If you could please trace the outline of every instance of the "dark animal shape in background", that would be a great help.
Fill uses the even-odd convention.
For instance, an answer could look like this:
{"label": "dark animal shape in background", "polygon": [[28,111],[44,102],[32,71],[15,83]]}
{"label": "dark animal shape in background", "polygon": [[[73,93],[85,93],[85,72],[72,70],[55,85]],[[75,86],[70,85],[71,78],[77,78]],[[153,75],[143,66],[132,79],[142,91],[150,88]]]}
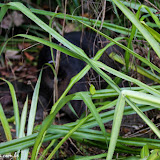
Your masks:
{"label": "dark animal shape in background", "polygon": [[[60,65],[58,73],[58,89],[59,97],[64,91],[69,83],[71,78],[77,74],[84,68],[86,64],[82,61],[78,59],[65,55],[67,54],[61,53]],[[104,38],[98,36],[98,38],[95,33],[86,32],[82,33],[83,32],[72,32],[64,35],[65,38],[73,44],[83,49],[84,51],[90,58],[94,56],[96,52],[107,44],[107,43],[102,44],[103,41],[104,43]],[[52,101],[53,91],[54,75],[50,67],[45,68],[43,71],[40,90],[40,99],[45,109],[51,107],[52,103],[48,103]],[[108,48],[104,53],[100,59],[100,61],[111,67],[115,69],[119,69],[119,65],[112,60],[108,55],[112,52],[121,53],[122,55],[123,51],[120,47],[119,47],[115,45],[113,46]],[[91,72],[74,85],[68,94],[70,94],[81,91],[86,91],[88,87],[87,83],[89,83],[89,80],[93,73],[94,73],[95,77],[99,76],[93,72]],[[38,69],[41,69],[44,64],[50,62],[52,59],[51,55],[50,48],[46,46],[44,46],[40,53],[39,58],[38,65]],[[83,104],[79,101],[73,101],[75,102],[71,102],[71,103],[77,114],[79,117],[85,110],[85,105]],[[71,118],[71,119],[75,119],[77,118],[67,106],[64,106],[63,109]],[[37,119],[42,118],[42,108],[40,104],[38,104],[38,108]],[[56,52],[57,52],[54,48],[53,51],[54,57],[56,57]],[[55,40],[53,40],[53,42],[58,44],[59,42]],[[101,88],[103,88],[107,85],[103,85],[103,87]]]}

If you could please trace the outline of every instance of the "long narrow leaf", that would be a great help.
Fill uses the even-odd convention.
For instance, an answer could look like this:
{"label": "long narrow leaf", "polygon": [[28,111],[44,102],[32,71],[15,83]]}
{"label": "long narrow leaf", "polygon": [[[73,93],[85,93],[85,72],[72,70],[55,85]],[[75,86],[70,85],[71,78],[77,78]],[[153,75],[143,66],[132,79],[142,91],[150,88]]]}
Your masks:
{"label": "long narrow leaf", "polygon": [[9,125],[7,119],[5,115],[1,104],[0,105],[0,120],[2,124],[5,134],[7,141],[13,140],[12,139],[12,137]]}
{"label": "long narrow leaf", "polygon": [[88,107],[91,112],[93,117],[94,117],[98,124],[101,129],[102,132],[104,136],[106,141],[106,145],[108,145],[106,132],[103,122],[102,124],[102,120],[96,109],[96,108],[92,101],[90,96],[89,95],[84,93],[80,93],[80,95],[82,98],[82,99],[84,102]]}
{"label": "long narrow leaf", "polygon": [[[25,137],[25,128],[27,116],[27,112],[28,102],[28,95],[27,97],[22,111],[21,118],[21,122],[20,129],[19,138]],[[26,149],[24,150],[22,150],[21,153],[21,160],[24,160],[28,158],[28,150]]]}
{"label": "long narrow leaf", "polygon": [[[34,125],[35,118],[37,106],[38,100],[39,91],[41,79],[42,73],[42,69],[39,75],[38,80],[36,84],[36,86],[34,90],[34,92],[32,98],[31,108],[30,109],[28,121],[27,132],[27,136],[32,134]],[[23,155],[24,157],[24,160],[27,159],[29,150],[28,148],[27,151],[26,149]]]}
{"label": "long narrow leaf", "polygon": [[[116,69],[112,69],[112,68],[107,66],[100,62],[96,61],[92,62],[94,63],[94,65],[99,67],[119,77],[128,81],[130,81],[136,84],[142,88],[150,93],[159,97],[160,97],[160,92],[157,90],[143,83],[136,79],[130,77],[122,73],[115,70]],[[105,73],[104,76],[106,76]]]}
{"label": "long narrow leaf", "polygon": [[119,135],[120,127],[123,115],[124,108],[125,104],[125,99],[123,94],[120,94],[116,105],[115,112],[114,116],[112,129],[110,142],[107,156],[106,160],[111,160],[114,152],[117,141],[118,135]]}
{"label": "long narrow leaf", "polygon": [[16,125],[16,135],[18,139],[19,134],[20,122],[19,111],[18,104],[15,91],[13,85],[8,81],[2,78],[0,78],[0,80],[2,80],[6,82],[8,84],[10,91],[12,99],[14,112]]}

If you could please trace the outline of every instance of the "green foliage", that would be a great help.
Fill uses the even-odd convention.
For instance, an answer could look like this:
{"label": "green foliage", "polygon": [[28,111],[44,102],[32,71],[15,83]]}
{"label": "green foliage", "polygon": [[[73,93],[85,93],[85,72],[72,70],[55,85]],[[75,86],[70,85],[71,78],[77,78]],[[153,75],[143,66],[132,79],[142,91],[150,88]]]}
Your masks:
{"label": "green foliage", "polygon": [[[92,26],[101,27],[101,20],[90,19],[79,16],[66,15],[62,13],[56,13],[34,9],[27,8],[22,3],[16,2],[12,2],[5,4],[1,4],[0,22],[6,14],[8,9],[15,9],[20,11],[34,22],[38,26],[65,46],[66,47],[60,46],[44,39],[30,35],[22,34],[16,35],[7,40],[1,48],[1,54],[10,40],[18,36],[24,38],[44,44],[52,48],[54,48],[68,55],[81,60],[87,63],[86,67],[80,72],[72,78],[67,88],[58,100],[53,106],[50,113],[42,123],[41,125],[34,128],[34,124],[37,104],[40,84],[42,71],[41,71],[33,94],[31,108],[29,112],[29,117],[27,127],[27,134],[25,137],[24,130],[26,124],[28,97],[26,100],[22,113],[20,122],[19,110],[16,95],[13,87],[11,83],[1,78],[1,80],[5,81],[9,86],[12,97],[16,127],[16,131],[17,139],[13,140],[12,139],[7,120],[0,104],[0,112],[2,125],[4,129],[6,137],[8,141],[0,144],[0,154],[18,151],[24,159],[28,159],[29,148],[33,147],[31,158],[33,160],[37,159],[40,148],[43,142],[51,141],[51,142],[41,155],[40,159],[49,152],[47,160],[51,159],[60,148],[66,140],[70,137],[80,142],[95,146],[99,148],[105,149],[107,153],[92,156],[80,157],[76,156],[71,158],[78,159],[89,159],[102,158],[106,157],[107,160],[111,160],[114,156],[114,152],[133,154],[136,156],[126,158],[129,159],[137,159],[140,157],[143,159],[147,158],[147,160],[159,158],[159,140],[146,138],[123,138],[119,136],[120,129],[123,115],[129,115],[134,113],[138,114],[160,139],[160,131],[156,126],[143,112],[155,108],[160,109],[160,104],[159,100],[160,94],[160,86],[149,86],[121,72],[115,70],[98,61],[106,49],[114,44],[116,44],[125,50],[125,61],[116,55],[109,55],[125,66],[127,71],[131,69],[159,83],[160,81],[159,76],[152,73],[140,66],[135,66],[130,63],[130,55],[134,56],[144,63],[152,69],[160,73],[160,69],[149,61],[132,50],[133,39],[143,39],[147,41],[149,46],[154,50],[158,57],[160,57],[159,34],[150,26],[146,25],[145,18],[144,13],[148,13],[147,17],[151,17],[158,29],[160,25],[159,19],[156,14],[152,13],[156,10],[143,5],[138,5],[138,8],[134,7],[134,3],[132,1],[130,6],[137,10],[136,16],[128,7],[130,3],[117,0],[111,0],[118,15],[116,5],[132,24],[132,30],[119,25],[104,22],[102,28],[106,28],[112,31],[126,35],[130,34],[130,38],[118,37],[113,39]],[[53,29],[34,14],[49,15],[60,19],[73,20],[89,28],[111,41],[110,43],[96,53],[95,57],[91,59],[86,55],[82,49],[72,44],[59,34]],[[52,125],[53,120],[60,109],[71,100],[83,100],[86,105],[90,110],[90,114],[83,118],[75,122],[66,124],[61,126]],[[110,89],[100,90],[96,90],[92,84],[90,87],[90,92],[81,92],[70,95],[67,95],[72,86],[87,74],[87,73],[91,67],[110,85]],[[104,71],[104,70],[114,75],[119,78],[124,79],[137,85],[139,87],[120,88]],[[115,100],[111,101],[107,101],[100,107],[96,108],[95,99],[109,99],[111,96]],[[113,120],[112,133],[107,133],[103,124]],[[59,138],[63,138],[57,144],[50,154],[49,150]],[[127,47],[119,42],[117,42],[126,38],[127,40]],[[98,126],[100,127],[101,131],[94,130],[93,127]],[[133,150],[131,146],[138,147],[143,147],[141,151],[139,148]],[[79,1],[74,1],[74,6],[79,6]],[[45,64],[51,67],[56,77],[55,69],[49,64]],[[115,107],[113,110],[107,111],[105,110]],[[61,1],[56,1],[61,7]],[[72,12],[73,8],[71,6],[70,11]],[[38,5],[41,1],[37,0]],[[150,153],[150,148],[153,151]],[[105,111],[102,113],[99,111]],[[124,159],[124,157],[119,158]]]}
{"label": "green foliage", "polygon": [[90,91],[91,95],[94,95],[96,92],[96,90],[93,84],[91,84],[90,87]]}

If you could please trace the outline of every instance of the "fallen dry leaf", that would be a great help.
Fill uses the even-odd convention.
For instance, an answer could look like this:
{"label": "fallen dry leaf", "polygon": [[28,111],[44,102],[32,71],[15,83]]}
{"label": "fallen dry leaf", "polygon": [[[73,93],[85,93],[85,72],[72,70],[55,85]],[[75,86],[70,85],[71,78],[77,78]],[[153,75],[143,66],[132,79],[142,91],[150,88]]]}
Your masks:
{"label": "fallen dry leaf", "polygon": [[5,57],[8,59],[19,59],[23,56],[21,55],[17,55],[18,51],[12,50],[7,50],[5,54]]}
{"label": "fallen dry leaf", "polygon": [[27,52],[24,52],[24,54],[27,58],[28,59],[31,61],[35,60],[34,59],[34,57]]}

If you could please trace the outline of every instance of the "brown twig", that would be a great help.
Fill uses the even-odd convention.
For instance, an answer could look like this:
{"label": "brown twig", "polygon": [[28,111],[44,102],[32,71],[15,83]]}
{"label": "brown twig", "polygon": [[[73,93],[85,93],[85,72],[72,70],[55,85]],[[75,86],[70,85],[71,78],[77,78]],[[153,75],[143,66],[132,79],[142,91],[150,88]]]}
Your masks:
{"label": "brown twig", "polygon": [[[55,97],[54,95],[55,99],[54,97],[54,102],[58,100],[58,81],[55,77],[54,79],[54,89]],[[60,51],[57,51],[56,56],[56,62],[55,69],[57,76],[58,74],[58,73],[60,62]],[[65,26],[64,28],[65,24],[65,15],[64,17],[63,24],[62,33],[62,37],[64,34],[64,30]],[[66,14],[67,2],[67,0],[65,0],[65,7],[64,14]]]}
{"label": "brown twig", "polygon": [[106,0],[103,1],[102,12],[102,16],[101,25],[99,30],[101,30],[104,22],[106,9]]}

